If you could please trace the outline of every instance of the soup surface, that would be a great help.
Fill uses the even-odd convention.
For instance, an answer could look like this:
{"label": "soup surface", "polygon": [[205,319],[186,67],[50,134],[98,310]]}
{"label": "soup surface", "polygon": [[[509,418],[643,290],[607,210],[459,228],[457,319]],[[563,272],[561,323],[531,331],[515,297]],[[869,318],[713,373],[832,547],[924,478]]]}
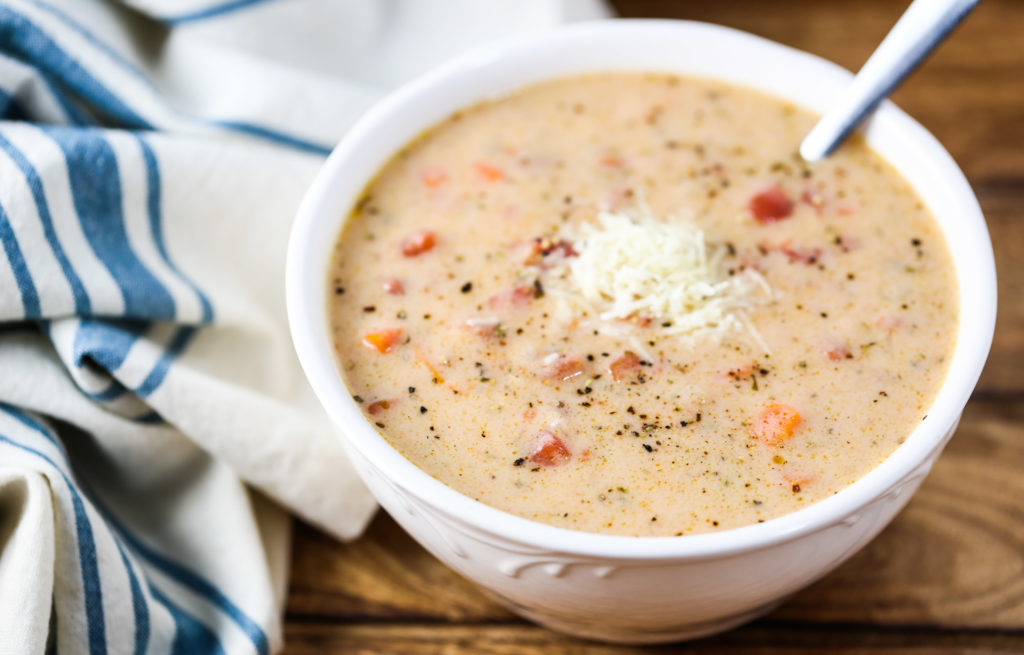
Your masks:
{"label": "soup surface", "polygon": [[458,113],[411,144],[384,167],[348,218],[331,263],[329,312],[339,367],[357,402],[386,439],[422,470],[472,498],[523,517],[570,529],[636,536],[683,535],[737,527],[776,517],[832,495],[881,463],[922,420],[943,379],[957,330],[957,294],[950,255],[935,221],[903,179],[856,137],[826,161],[806,165],[795,152],[816,117],[779,100],[715,81],[660,75],[617,73],[556,80]]}

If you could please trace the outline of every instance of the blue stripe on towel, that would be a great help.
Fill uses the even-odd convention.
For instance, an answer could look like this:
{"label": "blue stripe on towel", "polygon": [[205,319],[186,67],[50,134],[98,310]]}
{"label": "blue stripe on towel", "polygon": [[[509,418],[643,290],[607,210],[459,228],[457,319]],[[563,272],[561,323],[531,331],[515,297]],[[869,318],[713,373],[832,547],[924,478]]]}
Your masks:
{"label": "blue stripe on towel", "polygon": [[[26,63],[0,52],[0,62],[6,62],[16,68],[27,68],[26,75],[30,75],[30,79],[41,84],[54,101],[61,109],[69,123],[80,125],[86,125],[90,123],[89,117],[69,99],[66,94],[62,91],[38,69]],[[24,84],[25,78],[14,81],[15,89]]]}
{"label": "blue stripe on towel", "polygon": [[128,127],[140,129],[152,129],[151,125],[95,79],[86,69],[64,51],[42,30],[22,15],[6,7],[0,7],[0,49],[20,60],[29,62],[65,87],[77,93],[79,97],[99,111]]}
{"label": "blue stripe on towel", "polygon": [[151,549],[117,523],[108,513],[105,518],[118,530],[129,546],[133,550],[155,567],[179,584],[192,591],[213,604],[233,621],[247,636],[255,647],[259,655],[269,655],[269,642],[261,627],[246,614],[215,586],[197,574]]}
{"label": "blue stripe on towel", "polygon": [[[92,505],[116,533],[114,540],[119,544],[122,539],[132,551],[179,584],[207,600],[234,622],[249,638],[259,655],[269,655],[269,642],[261,627],[210,582],[194,572],[149,548],[123,526],[104,505],[94,493],[90,493]],[[155,599],[168,607],[179,629],[175,653],[189,654],[198,653],[223,653],[223,649],[212,632],[171,602],[166,596],[149,584],[149,588]],[[38,433],[64,453],[59,441],[46,428],[27,413],[0,401],[0,409]],[[50,458],[41,452],[0,435],[0,442],[5,442],[41,457],[59,472],[67,484],[73,496],[77,496],[78,492],[65,472]],[[89,492],[87,484],[82,490]]]}
{"label": "blue stripe on towel", "polygon": [[175,623],[175,635],[171,650],[171,655],[226,655],[215,633],[187,613],[150,582],[149,589],[154,599],[166,608],[171,615]]}
{"label": "blue stripe on towel", "polygon": [[41,0],[28,0],[36,7],[54,16],[70,28],[76,32],[148,86],[155,87],[142,70],[121,54],[78,22],[55,6]]}
{"label": "blue stripe on towel", "polygon": [[[68,487],[72,501],[78,545],[78,551],[82,578],[88,641],[90,655],[102,655],[107,652],[102,594],[98,560],[92,527],[86,511],[84,503],[71,481],[61,468],[48,456],[35,448],[22,444],[0,435],[0,443],[5,443],[33,454],[50,464],[61,475]],[[49,440],[54,440],[40,425],[38,431]],[[9,411],[12,416],[18,416]]]}
{"label": "blue stripe on towel", "polygon": [[150,622],[149,611],[143,591],[132,565],[118,537],[113,534],[113,539],[117,547],[120,557],[128,575],[132,598],[132,605],[135,618],[135,640],[134,655],[145,655],[150,635]]}
{"label": "blue stripe on towel", "polygon": [[151,147],[142,136],[134,135],[142,152],[147,174],[147,204],[151,231],[155,245],[167,266],[194,291],[202,307],[202,321],[207,324],[213,320],[213,308],[208,298],[194,281],[184,274],[172,261],[169,255],[163,238],[161,196],[162,191],[159,167],[157,159]]}
{"label": "blue stripe on towel", "polygon": [[[150,628],[149,612],[142,589],[137,577],[117,536],[112,535],[126,570],[132,595],[132,604],[135,617],[135,655],[144,655],[148,645]],[[25,411],[0,401],[0,410],[35,432],[57,448],[63,459],[66,468],[68,459],[67,454],[63,446],[53,433]],[[17,447],[35,454],[50,464],[61,474],[71,493],[77,521],[80,515],[88,525],[89,523],[80,495],[66,473],[65,469],[60,466],[51,458],[31,447],[7,439],[0,435],[0,439],[12,444]],[[103,509],[94,502],[94,507],[103,515]],[[92,628],[90,624],[90,645],[92,641]],[[98,585],[99,578],[97,570],[96,582]],[[86,571],[83,565],[83,576]],[[102,611],[102,604],[100,599],[100,608]],[[91,525],[89,527],[91,537]]]}
{"label": "blue stripe on towel", "polygon": [[81,497],[73,488],[70,481],[65,477],[69,487],[74,508],[79,554],[85,598],[90,654],[95,655],[106,653],[106,642],[102,598],[102,589],[100,581],[98,560],[93,532]]}
{"label": "blue stripe on towel", "polygon": [[[85,288],[66,255],[56,233],[40,176],[24,154],[0,133],[0,149],[7,153],[22,172],[33,196],[46,239],[52,250],[71,288],[77,314],[81,315],[88,314],[91,310],[91,303]],[[0,15],[4,11],[0,7]]]}
{"label": "blue stripe on towel", "polygon": [[[36,432],[57,448],[64,460],[67,461],[67,455],[63,446],[57,438],[39,422],[26,412],[5,402],[0,401],[0,410],[32,430]],[[51,464],[56,465],[51,460]]]}
{"label": "blue stripe on towel", "polygon": [[75,207],[85,235],[97,256],[108,269],[119,286],[125,301],[126,315],[131,318],[148,319],[173,319],[175,315],[175,304],[172,296],[138,258],[132,249],[124,222],[120,177],[115,153],[106,140],[93,131],[68,128],[48,128],[44,131],[60,146],[66,156],[70,185]]}
{"label": "blue stripe on towel", "polygon": [[[153,126],[126,105],[119,98],[100,83],[72,57],[67,54],[41,30],[25,17],[9,9],[0,8],[0,49],[12,50],[21,59],[32,63],[49,75],[55,77],[64,86],[72,89],[95,108],[130,128],[153,130]],[[196,120],[264,139],[279,144],[322,155],[330,154],[331,147],[267,127],[241,121],[201,119]],[[55,8],[37,0],[33,0],[36,5],[55,15],[149,87],[156,89],[145,73],[81,25]],[[75,122],[89,123],[79,112]],[[248,3],[263,2],[268,0],[241,0]],[[225,13],[233,9],[227,8],[217,13]],[[5,29],[5,22],[10,23],[10,29]]]}
{"label": "blue stripe on towel", "polygon": [[135,390],[140,396],[145,397],[151,394],[160,386],[167,374],[173,361],[180,355],[196,333],[196,328],[189,326],[179,328],[170,342],[165,348],[164,352],[147,377]]}
{"label": "blue stripe on towel", "polygon": [[98,392],[91,392],[82,390],[88,397],[99,402],[109,402],[115,400],[128,392],[126,388],[116,380],[111,380],[110,384],[104,389]]}
{"label": "blue stripe on towel", "polygon": [[311,141],[298,137],[292,136],[270,128],[240,121],[222,120],[212,120],[211,123],[250,135],[259,137],[278,144],[321,155],[329,155],[332,149],[330,146]]}
{"label": "blue stripe on towel", "polygon": [[39,296],[14,232],[6,213],[0,204],[0,239],[17,283],[23,304],[25,318],[38,318],[41,314],[41,309]]}
{"label": "blue stripe on towel", "polygon": [[72,351],[75,365],[81,368],[91,360],[110,373],[116,371],[122,364],[135,340],[147,329],[147,323],[139,321],[82,319],[76,333]]}
{"label": "blue stripe on towel", "polygon": [[[239,608],[230,599],[211,583],[194,572],[153,550],[125,528],[103,503],[92,492],[91,499],[94,507],[134,553],[177,583],[195,593],[209,602],[226,615],[247,635],[259,655],[269,655],[269,642],[261,627]],[[150,583],[150,591],[156,595],[157,591]],[[206,652],[185,650],[182,653]]]}
{"label": "blue stripe on towel", "polygon": [[269,0],[228,0],[228,1],[210,6],[204,9],[194,11],[173,16],[160,17],[165,23],[176,24],[199,21],[220,16],[267,2]]}

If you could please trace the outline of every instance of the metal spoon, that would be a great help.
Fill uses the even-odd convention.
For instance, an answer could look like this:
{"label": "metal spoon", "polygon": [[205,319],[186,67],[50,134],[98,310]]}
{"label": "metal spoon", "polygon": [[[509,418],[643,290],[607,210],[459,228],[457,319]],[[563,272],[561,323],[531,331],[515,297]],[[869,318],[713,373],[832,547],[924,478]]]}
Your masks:
{"label": "metal spoon", "polygon": [[828,156],[875,108],[951,31],[978,4],[979,0],[914,0],[859,72],[837,102],[810,131],[801,144],[800,153],[806,161],[814,161]]}

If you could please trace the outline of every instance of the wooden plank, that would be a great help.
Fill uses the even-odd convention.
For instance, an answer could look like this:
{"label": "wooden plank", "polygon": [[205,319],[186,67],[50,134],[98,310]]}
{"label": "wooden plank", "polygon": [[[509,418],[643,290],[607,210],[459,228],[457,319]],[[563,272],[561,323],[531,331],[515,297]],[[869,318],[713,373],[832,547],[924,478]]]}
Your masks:
{"label": "wooden plank", "polygon": [[447,655],[638,655],[721,653],[748,655],[946,655],[1020,653],[1024,648],[1024,635],[1014,634],[966,632],[878,631],[858,629],[823,628],[762,622],[712,638],[690,643],[651,647],[632,647],[592,643],[563,636],[530,625],[486,625],[464,626],[448,625],[291,623],[286,629],[286,651],[288,655],[327,655],[331,654],[362,655],[421,655],[443,653]]}
{"label": "wooden plank", "polygon": [[287,615],[318,615],[334,617],[362,617],[376,619],[428,618],[432,620],[492,621],[509,619],[511,615],[489,598],[476,586],[449,569],[420,547],[382,510],[363,537],[353,543],[343,544],[297,521],[294,539],[292,574],[287,605]]}
{"label": "wooden plank", "polygon": [[1024,180],[1019,182],[995,183],[975,186],[988,222],[996,257],[999,300],[996,329],[990,356],[979,384],[979,391],[1007,394],[1021,394],[1024,389],[1024,324],[1024,275],[1019,271],[1024,242]]}
{"label": "wooden plank", "polygon": [[[775,614],[777,618],[811,623],[832,622],[982,628],[1024,628],[1024,477],[1018,473],[1024,469],[1024,401],[1009,403],[997,399],[973,401],[965,414],[959,432],[905,512],[874,542],[831,575],[796,596]],[[479,590],[423,551],[388,516],[380,515],[363,538],[351,544],[339,544],[309,528],[298,526],[293,553],[292,581],[287,610],[290,618],[313,617],[346,619],[486,622],[507,621],[511,616]]]}

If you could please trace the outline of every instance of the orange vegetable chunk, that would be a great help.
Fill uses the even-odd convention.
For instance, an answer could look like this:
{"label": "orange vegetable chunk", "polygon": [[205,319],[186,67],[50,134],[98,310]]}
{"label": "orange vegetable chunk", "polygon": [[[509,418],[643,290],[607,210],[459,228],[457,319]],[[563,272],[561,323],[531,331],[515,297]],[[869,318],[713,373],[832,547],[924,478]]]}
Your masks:
{"label": "orange vegetable chunk", "polygon": [[487,182],[496,182],[501,180],[504,176],[503,171],[489,164],[482,162],[477,162],[474,166],[477,173]]}
{"label": "orange vegetable chunk", "polygon": [[571,452],[563,441],[553,432],[549,430],[541,430],[536,445],[528,458],[530,462],[543,466],[552,467],[567,463],[571,457]]}
{"label": "orange vegetable chunk", "polygon": [[641,368],[640,360],[639,356],[629,350],[624,353],[609,364],[607,371],[615,382],[619,382],[636,374]]}
{"label": "orange vegetable chunk", "polygon": [[403,335],[403,330],[399,328],[390,328],[368,333],[363,337],[363,344],[369,348],[374,349],[381,353],[386,353],[391,351],[400,341]]}
{"label": "orange vegetable chunk", "polygon": [[779,446],[792,437],[802,418],[797,410],[787,405],[774,403],[767,406],[754,421],[752,427],[753,436],[769,446]]}
{"label": "orange vegetable chunk", "polygon": [[401,250],[404,256],[411,257],[419,255],[432,249],[436,244],[436,236],[432,231],[426,230],[422,230],[403,240],[400,245]]}
{"label": "orange vegetable chunk", "polygon": [[429,170],[421,173],[421,180],[425,186],[432,189],[440,186],[446,182],[448,178],[444,172],[435,170]]}

